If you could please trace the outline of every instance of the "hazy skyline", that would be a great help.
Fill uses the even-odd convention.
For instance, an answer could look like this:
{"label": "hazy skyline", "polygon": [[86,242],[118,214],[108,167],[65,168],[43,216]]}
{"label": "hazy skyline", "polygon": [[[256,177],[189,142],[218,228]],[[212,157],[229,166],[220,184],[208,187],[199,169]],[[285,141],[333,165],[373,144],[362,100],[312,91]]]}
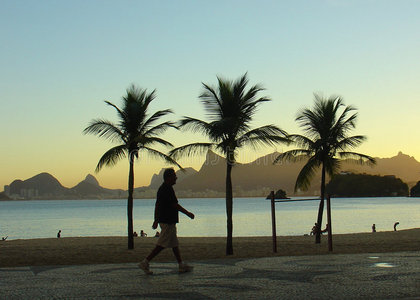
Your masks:
{"label": "hazy skyline", "polygon": [[[313,92],[344,97],[345,104],[357,106],[359,114],[356,130],[351,133],[366,135],[369,140],[355,150],[372,156],[391,157],[401,151],[420,160],[420,147],[418,123],[420,52],[420,1],[344,1],[334,0],[312,1],[109,1],[1,1],[0,28],[2,40],[0,48],[0,95],[1,107],[0,188],[17,178],[26,179],[44,171],[53,174],[66,187],[73,187],[89,173],[95,174],[102,186],[127,189],[128,161],[120,161],[117,166],[93,173],[99,159],[113,144],[93,136],[86,136],[81,133],[93,118],[103,118],[116,121],[115,111],[102,101],[108,100],[119,106],[126,89],[133,83],[150,91],[157,89],[157,98],[151,106],[151,112],[172,107],[175,113],[170,119],[177,120],[186,115],[204,119],[206,115],[198,97],[202,89],[201,82],[216,85],[216,75],[233,80],[248,72],[251,85],[261,83],[267,90],[261,94],[269,96],[273,100],[262,105],[255,117],[255,126],[273,123],[291,133],[301,132],[294,120],[299,109],[313,106]],[[147,185],[153,173],[157,173],[164,165],[159,160],[139,159],[135,166],[135,186]],[[173,130],[164,136],[176,146],[195,141],[205,141],[199,136]],[[247,162],[275,150],[287,149],[280,145],[277,149],[265,148],[257,152],[249,150],[240,153],[239,161]],[[185,166],[200,167],[204,157],[179,161]]]}

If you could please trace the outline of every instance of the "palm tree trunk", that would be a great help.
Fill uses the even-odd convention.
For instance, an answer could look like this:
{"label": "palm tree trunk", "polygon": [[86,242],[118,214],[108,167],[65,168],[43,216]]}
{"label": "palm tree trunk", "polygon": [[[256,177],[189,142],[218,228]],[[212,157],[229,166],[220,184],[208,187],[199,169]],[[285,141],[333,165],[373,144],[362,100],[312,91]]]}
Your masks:
{"label": "palm tree trunk", "polygon": [[227,161],[226,184],[226,203],[227,225],[227,232],[226,251],[226,255],[233,255],[233,245],[232,241],[233,231],[233,223],[232,219],[233,207],[233,195],[232,186],[231,173],[233,162],[231,162],[229,154],[228,153]]}
{"label": "palm tree trunk", "polygon": [[128,231],[128,249],[134,249],[133,225],[133,200],[134,178],[134,167],[133,169],[134,162],[134,158],[131,154],[130,157],[130,161],[128,187],[128,196],[127,209]]}
{"label": "palm tree trunk", "polygon": [[321,241],[321,234],[322,222],[324,206],[325,190],[325,174],[326,176],[325,166],[323,162],[322,167],[321,187],[321,199],[320,201],[318,214],[317,223],[318,228],[317,229],[315,243],[319,244]]}

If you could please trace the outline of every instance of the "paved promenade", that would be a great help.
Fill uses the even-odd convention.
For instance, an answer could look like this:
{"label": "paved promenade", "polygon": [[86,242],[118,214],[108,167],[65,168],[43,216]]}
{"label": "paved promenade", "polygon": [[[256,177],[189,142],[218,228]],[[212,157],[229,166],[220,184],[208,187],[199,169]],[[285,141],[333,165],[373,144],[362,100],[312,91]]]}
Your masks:
{"label": "paved promenade", "polygon": [[230,259],[190,262],[194,267],[193,273],[177,274],[176,263],[151,263],[152,275],[146,275],[134,263],[97,265],[2,268],[0,268],[0,299],[188,299],[420,299],[420,251],[396,253],[278,257],[251,259]]}

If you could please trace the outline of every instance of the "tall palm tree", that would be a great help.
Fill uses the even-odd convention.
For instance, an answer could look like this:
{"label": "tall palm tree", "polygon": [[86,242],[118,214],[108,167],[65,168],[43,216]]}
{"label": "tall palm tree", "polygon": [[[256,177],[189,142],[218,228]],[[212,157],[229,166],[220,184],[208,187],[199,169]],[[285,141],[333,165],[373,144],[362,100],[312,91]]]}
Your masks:
{"label": "tall palm tree", "polygon": [[127,89],[127,94],[122,98],[123,104],[122,109],[108,101],[104,102],[111,106],[117,111],[119,122],[115,123],[102,119],[95,119],[90,122],[89,126],[84,129],[84,134],[92,134],[119,144],[103,154],[98,163],[95,171],[99,172],[103,166],[113,166],[120,160],[127,157],[129,161],[128,192],[127,212],[128,224],[128,249],[134,249],[133,228],[133,213],[134,167],[134,160],[139,157],[139,152],[142,151],[146,152],[150,155],[163,159],[170,163],[177,164],[171,157],[150,147],[154,145],[160,145],[174,147],[171,143],[158,136],[171,127],[177,128],[173,123],[168,121],[157,124],[156,123],[160,118],[173,112],[170,109],[162,110],[156,112],[149,116],[148,111],[149,104],[155,99],[155,90],[149,93],[144,89],[137,88],[133,85]]}
{"label": "tall palm tree", "polygon": [[248,82],[246,73],[236,81],[225,80],[218,77],[218,86],[215,88],[203,83],[204,90],[199,97],[208,115],[209,122],[190,117],[184,117],[180,122],[179,127],[202,133],[207,136],[210,142],[194,143],[179,147],[171,151],[170,155],[175,158],[184,155],[188,156],[211,149],[221,152],[226,158],[226,198],[227,232],[226,255],[233,254],[232,236],[233,230],[232,211],[233,213],[233,194],[232,187],[231,172],[236,160],[237,150],[242,147],[247,145],[255,147],[266,145],[273,145],[280,142],[287,142],[286,132],[273,125],[268,125],[250,130],[250,123],[259,105],[270,100],[268,97],[257,97],[258,93],[264,90],[261,86],[257,85],[253,86],[246,90]]}
{"label": "tall palm tree", "polygon": [[274,163],[282,160],[295,161],[308,160],[298,175],[295,186],[295,192],[299,189],[306,190],[310,185],[311,180],[314,176],[317,168],[321,167],[321,197],[319,207],[317,222],[317,226],[316,243],[320,243],[321,226],[324,206],[326,173],[331,176],[336,173],[340,168],[340,162],[344,159],[362,164],[375,164],[374,158],[366,155],[354,152],[346,151],[360,145],[367,137],[360,135],[352,136],[348,136],[348,132],[355,128],[355,123],[357,116],[356,109],[351,106],[345,106],[342,98],[337,96],[332,96],[327,99],[315,94],[315,104],[312,110],[307,108],[298,113],[296,120],[300,125],[306,135],[293,134],[288,137],[300,148],[284,152],[275,159]]}

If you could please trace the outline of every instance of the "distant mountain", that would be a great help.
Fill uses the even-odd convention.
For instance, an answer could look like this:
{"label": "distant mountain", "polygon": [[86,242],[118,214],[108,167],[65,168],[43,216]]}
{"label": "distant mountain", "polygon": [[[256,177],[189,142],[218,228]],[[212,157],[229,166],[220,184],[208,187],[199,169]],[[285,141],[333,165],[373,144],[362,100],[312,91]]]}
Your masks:
{"label": "distant mountain", "polygon": [[[135,198],[156,198],[156,193],[159,187],[163,181],[163,175],[165,168],[162,168],[158,174],[154,174],[151,179],[151,182],[149,186],[134,188],[134,194]],[[177,186],[187,179],[198,174],[199,172],[192,168],[186,168],[182,171],[180,170],[176,171],[177,178]],[[184,197],[186,193],[182,192],[177,197]],[[186,196],[189,197],[189,194]]]}
{"label": "distant mountain", "polygon": [[91,199],[100,198],[118,198],[124,195],[124,190],[114,190],[101,187],[98,182],[96,178],[92,175],[88,174],[85,179],[74,187],[70,189],[70,193],[75,196],[79,198],[93,198]]}
{"label": "distant mountain", "polygon": [[55,195],[63,195],[67,194],[67,189],[61,185],[61,183],[54,177],[48,173],[42,173],[23,181],[21,180],[17,180],[13,181],[10,185],[10,195],[19,195],[25,198],[32,198],[43,195],[47,197]]}
{"label": "distant mountain", "polygon": [[85,182],[91,184],[95,186],[100,186],[98,181],[97,180],[93,175],[89,174],[88,174],[82,182]]}
{"label": "distant mountain", "polygon": [[[273,165],[273,161],[277,157],[279,153],[272,153],[247,164],[236,163],[232,171],[232,177],[234,193],[235,197],[242,196],[265,196],[272,189],[276,190],[281,189],[286,190],[288,194],[293,194],[294,184],[297,174],[304,163],[294,164],[286,163],[279,165]],[[225,192],[226,160],[222,157],[212,151],[208,151],[204,162],[198,172],[194,170],[182,180],[178,180],[175,187],[178,197],[223,197]],[[155,197],[157,188],[162,182],[163,168],[159,174],[154,174],[150,186],[136,189],[136,197],[142,197],[151,198]],[[319,187],[315,186],[309,193],[315,193]]]}
{"label": "distant mountain", "polygon": [[212,151],[208,151],[206,158],[201,168],[197,173],[187,177],[181,182],[177,182],[176,187],[177,191],[184,190],[196,191],[215,190],[224,190],[225,181],[226,165],[225,159],[219,156]]}
{"label": "distant mountain", "polygon": [[[163,180],[163,175],[165,168],[163,168],[158,174],[154,174],[151,179],[151,182],[148,188],[158,189],[161,184],[162,184]],[[184,171],[179,170],[176,172],[177,178],[178,176],[177,182],[178,184],[188,177],[192,175],[194,175],[198,173],[195,169],[191,168],[185,168]]]}
{"label": "distant mountain", "polygon": [[[315,175],[311,185],[308,191],[302,191],[294,192],[294,187],[297,177],[305,162],[294,163],[286,162],[279,164],[273,165],[273,161],[280,154],[275,152],[259,158],[252,162],[244,164],[238,162],[232,170],[232,177],[234,193],[235,197],[242,196],[265,196],[272,190],[277,190],[282,189],[289,195],[319,195],[320,184],[321,180],[319,170]],[[175,189],[179,197],[223,197],[225,192],[226,160],[212,151],[208,151],[206,158],[200,170],[177,182]],[[393,175],[401,179],[412,187],[420,178],[420,163],[413,158],[400,152],[397,156],[389,158],[376,158],[378,164],[374,166],[363,166],[349,162],[342,162],[341,170],[350,173],[362,173],[376,175]],[[155,197],[156,190],[162,181],[162,171],[158,174],[154,175],[150,186],[136,189],[138,197],[144,197],[151,198]]]}
{"label": "distant mountain", "polygon": [[[277,157],[279,153],[272,153],[247,164],[237,163],[232,170],[232,178],[234,194],[237,196],[265,195],[271,190],[276,190],[281,189],[286,190],[288,194],[293,194],[294,183],[297,175],[300,164],[293,165],[291,164],[273,165],[273,161]],[[181,183],[177,184],[176,188],[177,192],[182,191],[188,191],[193,194],[203,192],[212,193],[216,195],[223,196],[225,191],[226,159],[209,150],[205,161],[197,174],[189,177]]]}
{"label": "distant mountain", "polygon": [[399,152],[396,156],[389,158],[376,158],[377,162],[376,166],[372,168],[368,166],[362,166],[354,164],[345,164],[342,169],[343,169],[357,173],[375,174],[384,175],[394,175],[410,185],[414,185],[420,178],[420,163],[413,157]]}
{"label": "distant mountain", "polygon": [[121,197],[124,192],[123,190],[112,190],[101,187],[95,177],[89,174],[84,180],[72,188],[67,188],[61,185],[61,183],[54,177],[48,173],[42,173],[25,180],[15,180],[8,186],[6,186],[8,196],[15,199],[96,199],[117,198]]}
{"label": "distant mountain", "polygon": [[[305,162],[293,163],[287,162],[273,165],[273,161],[280,153],[274,153],[261,157],[250,163],[237,163],[232,170],[233,191],[235,197],[248,196],[258,196],[265,197],[272,190],[282,189],[289,195],[320,195],[320,172],[316,173],[308,191],[301,191],[293,192],[296,179]],[[10,185],[5,187],[5,194],[14,198],[39,199],[94,199],[127,198],[127,191],[121,190],[113,190],[101,187],[95,177],[88,174],[83,181],[71,188],[64,187],[58,180],[48,173],[42,173],[26,180],[15,180]],[[178,197],[225,197],[226,160],[212,151],[208,151],[206,158],[199,171],[186,167],[185,172],[177,170],[178,181],[175,187]],[[396,156],[389,158],[376,158],[378,164],[374,167],[364,166],[344,162],[341,167],[341,171],[348,173],[353,173],[377,175],[393,175],[406,183],[412,188],[420,179],[420,163],[415,158],[399,152]],[[155,198],[157,190],[163,180],[163,168],[159,173],[152,176],[149,186],[137,187],[134,192],[135,198]]]}

